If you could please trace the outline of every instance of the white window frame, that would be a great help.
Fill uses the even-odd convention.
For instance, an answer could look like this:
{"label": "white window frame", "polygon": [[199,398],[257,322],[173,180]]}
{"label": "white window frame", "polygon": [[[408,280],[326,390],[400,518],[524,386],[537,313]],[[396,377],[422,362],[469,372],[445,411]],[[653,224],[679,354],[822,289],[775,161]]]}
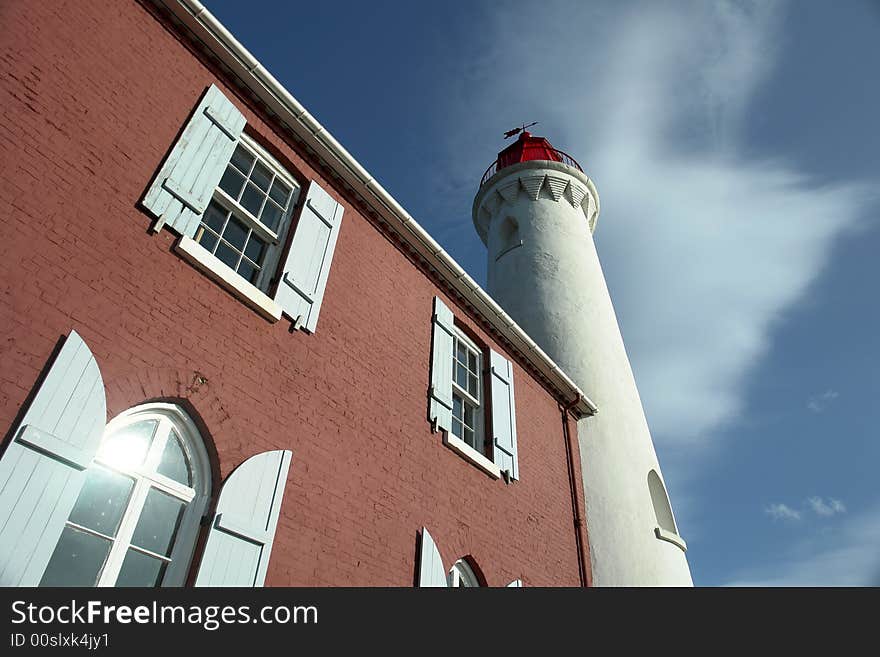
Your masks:
{"label": "white window frame", "polygon": [[[101,456],[100,447],[92,465],[133,479],[134,483],[115,536],[111,537],[68,520],[65,525],[112,542],[111,547],[96,584],[99,587],[114,587],[129,548],[168,562],[160,587],[183,586],[190,567],[202,516],[205,512],[211,489],[211,470],[206,449],[196,426],[183,409],[176,405],[165,403],[152,403],[128,409],[107,424],[102,439],[131,425],[148,420],[158,421],[151,444],[143,463],[133,467],[114,463]],[[178,525],[170,556],[160,555],[130,544],[142,513],[148,493],[154,488],[187,504]],[[179,435],[181,446],[190,465],[193,486],[187,486],[156,472],[162,453],[173,429]]]}
{"label": "white window frame", "polygon": [[[457,395],[476,407],[474,435],[485,442],[486,438],[486,389],[483,362],[485,353],[474,342],[457,327],[454,327],[453,351],[452,355],[453,361],[452,386],[453,396]],[[456,341],[460,341],[477,356],[477,388],[480,399],[476,398],[457,384],[455,379]],[[500,469],[491,459],[454,434],[450,425],[450,430],[444,432],[444,444],[449,447],[496,479],[501,477]]]}
{"label": "white window frame", "polygon": [[[270,321],[280,321],[283,308],[267,294],[272,277],[277,273],[282,252],[292,225],[293,211],[299,199],[301,187],[280,163],[251,137],[243,132],[236,143],[236,149],[241,145],[260,161],[273,171],[275,175],[291,188],[288,210],[282,218],[277,233],[270,229],[217,185],[212,193],[212,199],[246,225],[268,244],[257,282],[252,283],[222,261],[199,243],[197,239],[182,235],[174,249],[191,264],[204,271],[213,279]],[[203,230],[201,217],[197,232]]]}
{"label": "white window frame", "polygon": [[475,587],[480,587],[480,583],[473,570],[466,560],[460,558],[451,568],[447,576],[448,587],[452,588]]}

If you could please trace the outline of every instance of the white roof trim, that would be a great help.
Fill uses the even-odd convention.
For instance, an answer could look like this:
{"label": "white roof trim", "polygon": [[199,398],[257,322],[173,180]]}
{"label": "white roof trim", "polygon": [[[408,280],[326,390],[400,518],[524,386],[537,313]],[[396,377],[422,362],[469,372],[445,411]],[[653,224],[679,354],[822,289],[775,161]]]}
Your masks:
{"label": "white roof trim", "polygon": [[416,221],[259,62],[198,0],[152,0],[166,8],[178,19],[216,56],[299,137],[346,182],[354,188],[401,239],[416,250],[450,287],[460,294],[556,389],[562,398],[572,399],[571,408],[581,417],[595,414],[598,409],[593,403],[561,369]]}

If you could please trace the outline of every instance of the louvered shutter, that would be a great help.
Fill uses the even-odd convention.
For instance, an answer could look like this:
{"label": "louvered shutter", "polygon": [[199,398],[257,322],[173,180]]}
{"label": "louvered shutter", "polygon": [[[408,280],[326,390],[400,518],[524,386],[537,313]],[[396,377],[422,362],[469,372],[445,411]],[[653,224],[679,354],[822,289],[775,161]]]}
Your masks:
{"label": "louvered shutter", "polygon": [[493,449],[494,461],[501,471],[508,471],[511,479],[519,479],[517,447],[513,370],[512,363],[495,351],[491,351],[490,356],[491,378],[491,403],[492,409]]}
{"label": "louvered shutter", "polygon": [[71,331],[0,460],[0,586],[38,586],[85,479],[85,471],[91,463],[99,445],[106,420],[105,392],[99,368],[90,350],[75,331]]}
{"label": "louvered shutter", "polygon": [[232,155],[245,124],[245,116],[212,83],[144,197],[143,204],[158,220],[153,229],[158,231],[165,223],[181,234],[193,237],[199,224],[199,219],[206,209]]}
{"label": "louvered shutter", "polygon": [[448,587],[446,572],[439,551],[430,534],[427,529],[423,527],[421,534],[421,539],[419,563],[419,587]]}
{"label": "louvered shutter", "polygon": [[283,267],[283,273],[276,292],[275,301],[281,305],[285,313],[294,320],[295,326],[311,332],[315,331],[342,220],[344,208],[338,203],[315,181],[311,181],[300,217],[297,223],[287,258]]}
{"label": "louvered shutter", "polygon": [[452,416],[453,346],[454,326],[453,313],[439,298],[435,296],[434,300],[431,371],[430,402],[429,418],[435,430],[451,431]]}
{"label": "louvered shutter", "polygon": [[222,488],[215,515],[205,547],[195,582],[195,586],[223,586],[258,587],[264,584],[291,458],[290,450],[277,450],[258,454],[249,458],[230,474]]}

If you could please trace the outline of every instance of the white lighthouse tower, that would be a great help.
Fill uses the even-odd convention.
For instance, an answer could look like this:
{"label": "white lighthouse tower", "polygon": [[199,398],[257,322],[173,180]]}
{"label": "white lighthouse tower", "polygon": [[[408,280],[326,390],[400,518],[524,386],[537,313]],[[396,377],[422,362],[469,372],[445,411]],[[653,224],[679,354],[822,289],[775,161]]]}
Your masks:
{"label": "white lighthouse tower", "polygon": [[517,141],[501,152],[484,177],[473,204],[473,222],[488,251],[488,292],[590,397],[599,409],[597,414],[577,422],[585,496],[585,505],[594,585],[605,586],[692,586],[684,540],[679,536],[640,399],[592,237],[599,211],[599,196],[593,183],[573,159],[552,147],[546,139],[535,137],[523,129]]}

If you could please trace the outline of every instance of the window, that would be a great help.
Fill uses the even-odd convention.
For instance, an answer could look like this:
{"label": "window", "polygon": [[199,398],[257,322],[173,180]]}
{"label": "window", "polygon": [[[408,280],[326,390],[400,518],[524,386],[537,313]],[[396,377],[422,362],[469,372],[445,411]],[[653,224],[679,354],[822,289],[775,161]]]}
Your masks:
{"label": "window", "polygon": [[469,446],[485,456],[491,456],[487,451],[483,428],[484,423],[483,419],[484,411],[481,400],[483,396],[482,387],[482,353],[476,345],[467,338],[457,329],[454,337],[453,358],[453,386],[452,433]]}
{"label": "window", "polygon": [[479,581],[469,564],[463,559],[459,559],[450,570],[447,579],[449,587],[480,587]]}
{"label": "window", "polygon": [[[130,409],[106,425],[106,402],[103,381],[97,361],[85,341],[71,329],[18,424],[11,429],[12,439],[0,456],[0,586],[125,585],[180,585],[186,581],[200,524],[212,491],[208,457],[197,428],[183,410],[174,404],[154,403]],[[263,586],[291,462],[290,450],[271,450],[251,455],[232,470],[220,489],[194,582],[196,586]]]}
{"label": "window", "polygon": [[108,424],[93,462],[86,472],[85,480],[41,580],[40,586],[171,586],[185,583],[200,520],[211,492],[207,454],[195,426],[179,407],[169,404],[151,404],[127,411]]}
{"label": "window", "polygon": [[[284,313],[293,320],[294,327],[312,333],[316,328],[344,211],[342,206],[314,180],[309,182],[304,203],[298,204],[299,186],[283,166],[245,133],[245,114],[215,85],[209,86],[141,201],[143,207],[155,217],[154,232],[166,226],[181,236],[174,248],[179,255],[270,321],[278,321]],[[291,211],[299,204],[302,209],[294,223]],[[283,263],[280,255],[287,250]]]}
{"label": "window", "polygon": [[500,477],[501,473],[494,461],[492,443],[486,439],[485,432],[486,418],[485,395],[482,372],[483,366],[483,351],[458,328],[453,328],[451,359],[452,370],[451,395],[452,402],[450,427],[444,439],[445,444],[495,477]]}
{"label": "window", "polygon": [[298,187],[278,163],[246,135],[242,135],[195,233],[194,240],[248,282],[264,291],[268,291],[278,258],[278,251],[288,226]]}
{"label": "window", "polygon": [[686,550],[686,545],[684,541],[679,535],[665,487],[656,470],[651,470],[648,475],[647,483],[657,524],[654,531],[657,538],[671,542]]}
{"label": "window", "polygon": [[434,431],[443,431],[443,443],[494,478],[504,477],[506,482],[519,479],[513,375],[513,364],[500,353],[479,347],[456,325],[452,312],[439,297],[434,297],[434,306],[428,419]]}
{"label": "window", "polygon": [[514,249],[523,246],[523,242],[520,236],[518,221],[514,218],[509,216],[505,218],[500,227],[499,234],[499,241],[498,254],[495,258],[496,261]]}

